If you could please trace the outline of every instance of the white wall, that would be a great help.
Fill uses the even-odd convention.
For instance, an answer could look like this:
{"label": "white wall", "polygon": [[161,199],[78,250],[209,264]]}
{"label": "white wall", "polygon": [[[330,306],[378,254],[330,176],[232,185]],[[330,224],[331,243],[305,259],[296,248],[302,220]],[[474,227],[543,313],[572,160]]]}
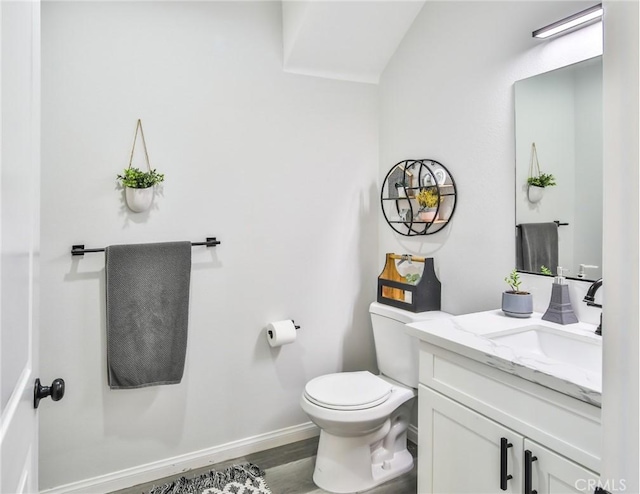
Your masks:
{"label": "white wall", "polygon": [[434,256],[442,285],[442,309],[457,314],[499,307],[501,293],[505,287],[503,279],[515,264],[514,151],[514,81],[601,54],[601,24],[596,24],[562,37],[542,42],[531,37],[531,31],[592,5],[588,2],[427,2],[381,78],[380,136],[380,177],[384,177],[391,166],[405,158],[433,158],[445,164],[454,176],[458,187],[457,209],[450,226],[436,235],[409,239],[394,234],[381,217],[379,231],[379,264],[385,252],[414,253]]}
{"label": "white wall", "polygon": [[[42,177],[42,379],[65,378],[68,392],[63,401],[41,407],[41,489],[46,489],[301,424],[309,421],[297,403],[307,380],[323,373],[367,368],[375,370],[368,304],[375,298],[376,282],[378,119],[376,86],[285,74],[282,70],[281,10],[279,2],[109,3],[47,2],[42,5],[43,164]],[[106,384],[104,289],[104,256],[100,253],[71,259],[71,244],[82,243],[89,247],[174,240],[200,241],[215,235],[223,243],[214,249],[194,248],[186,373],[180,385],[110,392]],[[127,165],[136,119],[142,118],[152,165],[167,175],[163,191],[148,215],[127,212],[114,177]],[[267,345],[263,328],[268,321],[292,317],[302,326],[296,343],[274,351]]]}
{"label": "white wall", "polygon": [[622,2],[605,1],[605,31],[603,64],[604,158],[605,167],[604,188],[604,261],[603,286],[605,301],[603,312],[603,400],[602,417],[604,430],[601,480],[609,483],[608,492],[640,493],[639,464],[639,368],[638,361],[640,350],[639,328],[640,324],[639,309],[639,163],[640,145],[639,110],[640,10],[637,1]]}

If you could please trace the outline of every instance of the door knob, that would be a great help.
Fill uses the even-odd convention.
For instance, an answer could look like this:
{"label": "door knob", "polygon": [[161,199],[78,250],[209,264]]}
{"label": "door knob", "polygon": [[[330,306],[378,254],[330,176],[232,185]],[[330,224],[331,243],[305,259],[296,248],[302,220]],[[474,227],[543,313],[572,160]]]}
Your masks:
{"label": "door knob", "polygon": [[50,396],[53,401],[58,401],[63,398],[65,391],[65,383],[63,379],[59,378],[55,379],[50,386],[42,386],[39,378],[35,379],[34,394],[34,408],[38,408],[40,400]]}

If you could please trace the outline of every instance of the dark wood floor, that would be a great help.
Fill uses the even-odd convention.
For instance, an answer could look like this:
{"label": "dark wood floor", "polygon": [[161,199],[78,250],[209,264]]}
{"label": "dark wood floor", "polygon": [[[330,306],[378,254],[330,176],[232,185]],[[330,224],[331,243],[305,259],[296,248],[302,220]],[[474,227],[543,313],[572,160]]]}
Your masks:
{"label": "dark wood floor", "polygon": [[[231,460],[196,470],[192,470],[183,475],[188,478],[207,472],[212,469],[219,470],[238,463],[251,462],[259,466],[266,472],[265,479],[273,494],[324,494],[328,492],[318,488],[313,482],[312,477],[317,449],[318,437],[298,442]],[[415,465],[413,470],[395,479],[373,489],[365,491],[369,494],[417,494],[417,475]],[[117,491],[110,494],[138,494],[147,493],[155,485],[161,485],[173,479],[167,478]],[[409,450],[415,458],[417,454],[417,446],[410,442]]]}

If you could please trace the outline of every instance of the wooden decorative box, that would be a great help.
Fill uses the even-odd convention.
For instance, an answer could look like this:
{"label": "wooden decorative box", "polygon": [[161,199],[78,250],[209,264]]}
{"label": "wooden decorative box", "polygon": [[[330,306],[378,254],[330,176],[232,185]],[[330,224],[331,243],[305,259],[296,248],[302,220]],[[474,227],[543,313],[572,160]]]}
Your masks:
{"label": "wooden decorative box", "polygon": [[[434,258],[428,258],[387,253],[385,266],[378,279],[378,287],[377,302],[413,312],[437,311],[441,309],[441,282],[437,279],[434,269]],[[409,282],[398,273],[395,260],[424,263],[422,275],[415,285]]]}

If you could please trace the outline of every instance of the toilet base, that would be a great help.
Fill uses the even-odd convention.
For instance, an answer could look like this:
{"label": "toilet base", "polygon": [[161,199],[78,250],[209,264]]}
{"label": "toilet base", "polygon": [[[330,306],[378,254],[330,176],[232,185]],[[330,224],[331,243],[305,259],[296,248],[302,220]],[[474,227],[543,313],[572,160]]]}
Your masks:
{"label": "toilet base", "polygon": [[337,436],[322,430],[320,436],[313,479],[315,484],[323,490],[338,494],[348,494],[363,491],[374,487],[410,471],[414,465],[413,457],[407,449],[407,440],[406,433],[412,402],[403,405],[377,430],[363,436],[349,437]]}

